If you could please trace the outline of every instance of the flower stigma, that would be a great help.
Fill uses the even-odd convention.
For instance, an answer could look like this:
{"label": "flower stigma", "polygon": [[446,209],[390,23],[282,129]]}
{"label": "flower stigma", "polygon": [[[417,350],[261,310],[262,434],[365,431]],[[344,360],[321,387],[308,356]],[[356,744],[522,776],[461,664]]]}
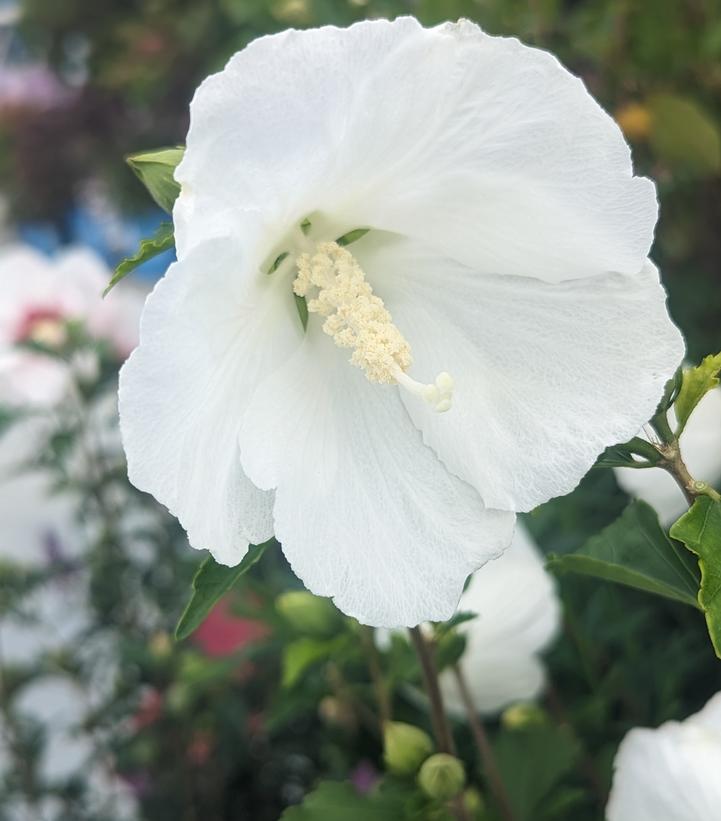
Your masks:
{"label": "flower stigma", "polygon": [[308,312],[325,317],[322,329],[339,347],[352,349],[351,363],[362,369],[369,381],[384,384],[397,384],[422,399],[439,413],[450,410],[454,383],[449,373],[440,372],[433,383],[423,384],[410,377],[407,372],[412,363],[411,347],[394,323],[382,300],[374,293],[362,269],[352,254],[336,242],[320,242],[312,253],[305,252],[296,257],[297,275],[293,283],[293,290],[296,295],[307,299]]}

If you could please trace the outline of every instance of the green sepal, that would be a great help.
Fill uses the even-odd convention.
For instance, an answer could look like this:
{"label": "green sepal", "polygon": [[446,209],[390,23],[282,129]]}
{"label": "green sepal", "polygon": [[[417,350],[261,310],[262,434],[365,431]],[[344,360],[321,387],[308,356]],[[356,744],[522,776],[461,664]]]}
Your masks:
{"label": "green sepal", "polygon": [[125,160],[136,175],[144,185],[156,203],[168,213],[172,212],[173,205],[180,191],[180,186],[174,177],[174,171],[184,155],[185,147],[180,146],[129,155]]}

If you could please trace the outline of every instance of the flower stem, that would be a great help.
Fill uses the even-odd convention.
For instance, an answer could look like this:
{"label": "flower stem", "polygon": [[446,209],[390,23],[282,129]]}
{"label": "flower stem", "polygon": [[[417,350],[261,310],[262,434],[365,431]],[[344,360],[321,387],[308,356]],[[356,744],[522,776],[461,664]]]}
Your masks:
{"label": "flower stem", "polygon": [[455,744],[445,712],[438,682],[438,675],[433,653],[431,648],[418,627],[409,628],[410,636],[420,663],[425,689],[430,702],[433,731],[439,752],[455,755],[456,751]]}
{"label": "flower stem", "polygon": [[454,664],[453,670],[475,744],[477,748],[490,789],[494,797],[504,821],[515,821],[514,812],[490,742],[483,726],[475,711],[465,678],[459,666]]}
{"label": "flower stem", "polygon": [[392,719],[392,711],[388,688],[384,679],[378,652],[374,638],[374,627],[361,626],[361,639],[365,653],[378,707],[381,726]]}
{"label": "flower stem", "polygon": [[663,458],[657,465],[667,471],[674,479],[682,490],[690,507],[701,496],[709,496],[715,501],[721,501],[721,495],[705,482],[694,480],[681,456],[678,440],[666,445],[658,445],[657,447]]}

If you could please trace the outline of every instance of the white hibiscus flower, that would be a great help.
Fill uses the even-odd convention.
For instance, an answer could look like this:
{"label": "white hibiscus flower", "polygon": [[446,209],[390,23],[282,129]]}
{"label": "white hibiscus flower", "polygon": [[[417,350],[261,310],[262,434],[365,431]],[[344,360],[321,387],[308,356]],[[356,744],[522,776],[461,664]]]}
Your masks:
{"label": "white hibiscus flower", "polygon": [[[473,704],[479,713],[492,714],[515,702],[534,699],[541,693],[546,675],[539,655],[553,640],[558,632],[561,612],[554,581],[545,570],[539,551],[523,527],[516,529],[511,547],[498,559],[489,564],[473,576],[459,603],[459,609],[479,614],[476,618],[459,626],[458,630],[465,634],[467,643],[460,664]],[[446,670],[439,676],[445,706],[454,713],[463,714],[464,707],[455,676],[451,670]]]}
{"label": "white hibiscus flower", "polygon": [[721,784],[718,775],[721,770],[721,693],[717,693],[701,711],[682,722],[670,721],[655,729],[633,729],[624,739],[615,760],[613,784],[606,814],[607,821],[713,821],[718,818],[721,804]]}
{"label": "white hibiscus flower", "polygon": [[[186,153],[175,174],[182,187],[174,212],[178,259],[149,299],[141,326],[141,343],[121,375],[121,419],[131,481],[166,504],[188,531],[190,542],[229,566],[240,561],[249,544],[277,535],[294,570],[314,593],[333,597],[339,608],[367,624],[396,626],[449,617],[467,576],[509,544],[515,514],[572,489],[606,445],[630,438],[650,415],[683,353],[682,340],[668,318],[657,271],[646,259],[657,215],[653,184],[632,174],[629,151],[616,125],[553,56],[508,39],[487,36],[467,21],[426,30],[411,18],[273,35],[258,39],[202,84],[193,99]],[[295,302],[303,295],[310,313],[305,332]],[[344,251],[334,241],[370,229]]]}
{"label": "white hibiscus flower", "polygon": [[[680,439],[681,454],[692,476],[696,479],[706,481],[713,485],[721,478],[721,387],[710,391],[702,398],[688,421]],[[688,503],[676,481],[664,470],[653,468],[636,469],[615,468],[617,482],[626,492],[647,502],[657,511],[662,522],[669,526],[688,510]],[[670,411],[668,415],[672,429],[676,427],[675,415]],[[639,436],[646,437],[642,431]]]}

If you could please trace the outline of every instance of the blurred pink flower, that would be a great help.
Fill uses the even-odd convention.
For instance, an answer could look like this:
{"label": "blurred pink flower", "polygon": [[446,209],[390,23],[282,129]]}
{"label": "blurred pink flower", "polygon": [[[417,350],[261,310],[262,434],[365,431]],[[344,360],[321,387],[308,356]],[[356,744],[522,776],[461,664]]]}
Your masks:
{"label": "blurred pink flower", "polygon": [[229,655],[247,644],[263,638],[270,632],[267,626],[258,621],[238,617],[233,615],[231,609],[231,600],[226,597],[220,601],[193,635],[193,640],[203,651],[207,655],[213,657],[220,657]]}
{"label": "blurred pink flower", "polygon": [[84,322],[86,331],[94,338],[108,342],[119,360],[125,359],[137,342],[139,317],[145,294],[131,287],[122,288],[103,299],[102,292],[110,277],[110,272],[100,258],[87,248],[72,248],[50,259],[28,247],[16,245],[0,251],[0,285],[3,295],[0,305],[0,402],[15,404],[51,405],[61,399],[68,386],[71,373],[67,364],[50,356],[20,348],[17,343],[35,342],[51,348],[61,346],[67,337],[66,321]]}
{"label": "blurred pink flower", "polygon": [[78,93],[67,86],[47,67],[40,65],[31,65],[9,66],[5,65],[0,73],[0,113],[22,109],[44,110],[63,107],[76,99]]}

